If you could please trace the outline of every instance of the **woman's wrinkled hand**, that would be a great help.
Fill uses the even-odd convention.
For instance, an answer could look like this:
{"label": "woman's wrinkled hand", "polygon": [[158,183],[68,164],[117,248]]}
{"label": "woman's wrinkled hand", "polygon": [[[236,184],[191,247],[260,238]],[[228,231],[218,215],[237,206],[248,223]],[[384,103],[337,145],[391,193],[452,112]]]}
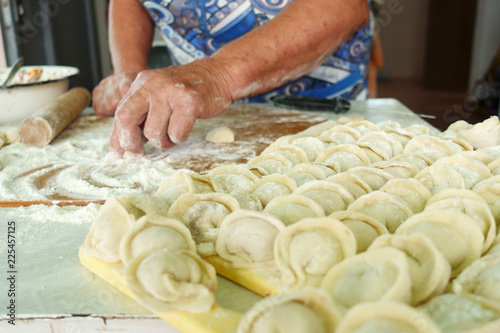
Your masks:
{"label": "woman's wrinkled hand", "polygon": [[93,107],[97,115],[113,116],[121,100],[126,95],[138,73],[132,72],[125,72],[123,73],[114,74],[102,80],[99,84],[93,91]]}
{"label": "woman's wrinkled hand", "polygon": [[159,149],[166,149],[186,140],[197,118],[210,118],[222,114],[228,107],[232,101],[229,91],[230,81],[225,73],[225,69],[210,58],[205,58],[185,65],[168,67],[161,69],[142,71],[136,78],[119,104],[116,111],[110,143],[110,151],[121,156],[125,151],[132,155],[142,155],[144,151],[143,144],[147,139],[155,147]]}

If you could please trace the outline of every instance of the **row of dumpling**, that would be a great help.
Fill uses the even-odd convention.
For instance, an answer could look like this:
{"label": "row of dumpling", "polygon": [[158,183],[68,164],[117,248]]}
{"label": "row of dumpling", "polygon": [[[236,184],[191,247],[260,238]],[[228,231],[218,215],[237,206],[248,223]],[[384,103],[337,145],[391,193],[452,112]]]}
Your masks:
{"label": "row of dumpling", "polygon": [[[314,332],[324,333],[328,332],[347,333],[361,332],[366,333],[393,332],[426,333],[484,332],[493,333],[500,331],[500,309],[498,305],[500,287],[498,283],[500,276],[500,255],[492,254],[479,260],[470,267],[469,278],[466,282],[470,290],[478,290],[473,293],[445,293],[433,297],[427,302],[417,307],[413,307],[403,302],[386,299],[371,300],[353,305],[343,316],[333,305],[327,291],[319,288],[305,288],[282,295],[269,297],[257,303],[245,314],[238,328],[238,333],[253,333],[271,331],[279,328],[291,333]],[[496,302],[491,302],[491,298],[496,298]],[[455,280],[461,280],[462,275]]]}
{"label": "row of dumpling", "polygon": [[[223,217],[216,238],[217,253],[235,267],[254,268],[279,268],[284,289],[300,289],[305,287],[322,285],[330,293],[336,308],[342,313],[356,304],[376,300],[393,300],[414,304],[440,293],[448,282],[450,275],[458,272],[479,256],[482,251],[484,238],[476,221],[462,213],[440,210],[417,214],[391,235],[380,225],[360,213],[336,212],[329,217],[307,218],[287,226],[270,214],[239,209]],[[161,215],[169,215],[160,199],[146,194],[107,200],[95,220],[85,244],[86,253],[110,262],[123,262],[126,266],[126,275],[129,287],[138,301],[149,309],[162,312],[175,309],[197,312],[208,311],[213,303],[216,282],[213,268],[196,255],[191,233],[184,223]],[[358,240],[365,241],[369,248],[367,252],[359,253]],[[367,282],[365,291],[357,279],[365,280],[374,275],[376,280]],[[166,271],[170,272],[168,282],[160,276]],[[399,251],[379,250],[387,247],[395,248]],[[392,295],[396,298],[378,297],[382,295]],[[171,289],[172,285],[178,286],[181,290]],[[373,237],[370,232],[381,233]],[[390,276],[383,276],[386,269]],[[402,288],[395,291],[390,288]]]}
{"label": "row of dumpling", "polygon": [[[384,131],[367,132],[354,142],[346,140],[342,141],[323,135],[316,137],[312,136],[300,137],[286,137],[279,139],[267,148],[258,156],[250,160],[247,164],[259,166],[265,169],[268,174],[278,173],[287,175],[291,170],[299,165],[308,164],[319,167],[322,171],[326,172],[325,176],[346,171],[353,167],[370,165],[378,163],[382,167],[386,161],[394,160],[399,162],[402,156],[417,154],[422,157],[428,165],[432,163],[442,156],[448,156],[459,152],[472,150],[472,146],[465,141],[458,138],[444,139],[428,134],[415,135],[404,145],[390,134]],[[325,132],[333,131],[347,135],[343,132],[337,132],[341,126],[344,130],[356,131],[344,125],[337,125]]]}
{"label": "row of dumpling", "polygon": [[[305,209],[297,195],[284,196],[277,199],[283,202],[289,198],[294,199],[274,211],[255,212],[243,210],[234,212],[225,217],[220,224],[215,246],[217,254],[236,268],[259,269],[263,267],[271,269],[277,266],[280,272],[282,286],[286,289],[294,289],[306,286],[317,286],[329,270],[349,257],[362,253],[384,239],[390,239],[390,225],[394,228],[394,235],[409,233],[424,234],[443,255],[451,269],[451,277],[456,276],[473,261],[490,250],[496,236],[496,224],[485,200],[474,192],[469,190],[454,191],[446,190],[431,197],[427,202],[422,212],[413,214],[404,201],[397,195],[381,191],[373,191],[378,194],[370,204],[366,199],[360,207],[351,205],[347,210],[334,212],[325,218],[324,211]],[[279,217],[285,211],[297,220],[287,224]],[[395,222],[394,216],[401,217],[403,213],[409,216],[401,218],[402,222],[386,225],[387,221]],[[446,284],[450,275],[440,281]],[[422,202],[422,198],[418,197],[416,202]],[[371,195],[364,195],[359,200]],[[397,202],[394,206],[390,201]]]}
{"label": "row of dumpling", "polygon": [[[383,235],[377,238],[366,252],[348,257],[328,270],[320,285],[312,288],[310,284],[279,296],[272,296],[256,304],[242,319],[238,332],[243,333],[267,331],[277,327],[286,327],[286,332],[309,332],[308,328],[314,327],[314,332],[453,332],[499,332],[500,325],[500,236],[496,238],[495,242],[486,255],[476,260],[466,252],[480,253],[480,244],[474,240],[468,241],[467,236],[478,240],[482,236],[469,218],[460,212],[437,211],[416,214],[405,228],[400,228],[395,235]],[[318,264],[330,260],[335,254],[330,250],[340,246],[328,244],[319,237],[315,237],[306,229],[296,228],[287,235],[296,239],[286,243],[288,256],[296,258],[295,269],[301,265],[306,274],[318,269]],[[452,282],[450,290],[444,291],[455,270],[450,263],[461,266],[467,266]],[[309,224],[319,224],[319,220],[310,219]],[[457,221],[458,226],[453,226],[453,221]]]}
{"label": "row of dumpling", "polygon": [[[434,192],[433,187],[426,188],[426,182],[420,182],[415,179],[396,178],[389,172],[373,167],[356,167],[348,171],[333,175],[324,180],[309,180],[299,187],[293,177],[275,174],[258,178],[246,165],[216,167],[208,175],[203,176],[179,172],[168,178],[156,194],[172,205],[168,216],[181,220],[190,227],[201,253],[205,255],[213,254],[215,239],[218,227],[225,215],[240,208],[265,212],[275,215],[287,226],[304,218],[327,216],[334,212],[345,210],[361,212],[379,222],[392,233],[399,225],[413,214],[421,212],[431,195],[429,188]],[[489,205],[497,221],[499,212],[498,201],[498,177],[494,176],[473,184]],[[466,164],[460,165],[442,163],[451,169],[440,177],[445,178],[457,167],[457,174],[461,173],[466,175],[470,170]],[[470,162],[474,167],[482,162]],[[420,173],[426,172],[431,167],[426,167]],[[482,177],[474,177],[475,181],[480,181]]]}
{"label": "row of dumpling", "polygon": [[124,271],[126,284],[137,302],[153,312],[162,313],[178,310],[196,313],[209,311],[214,306],[217,281],[215,268],[202,259],[197,253],[196,245],[188,228],[178,220],[167,217],[168,207],[163,200],[148,194],[139,194],[108,199],[94,220],[82,248],[83,253],[110,263],[122,263],[125,267]]}

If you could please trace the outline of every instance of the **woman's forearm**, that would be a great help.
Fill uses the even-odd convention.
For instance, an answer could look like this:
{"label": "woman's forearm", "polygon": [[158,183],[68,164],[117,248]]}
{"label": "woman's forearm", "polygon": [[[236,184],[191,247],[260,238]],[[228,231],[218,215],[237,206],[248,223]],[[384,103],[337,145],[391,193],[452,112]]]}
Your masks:
{"label": "woman's forearm", "polygon": [[115,73],[132,72],[139,72],[147,68],[147,64],[151,48],[154,30],[154,25],[148,13],[139,0],[112,0],[110,6],[110,22],[109,27],[110,49],[113,65]]}
{"label": "woman's forearm", "polygon": [[271,21],[236,40],[219,50],[212,58],[223,64],[229,74],[226,78],[230,81],[228,85],[233,100],[254,95],[268,91],[283,84],[287,81],[297,78],[309,72],[318,66],[332,53],[352,36],[356,30],[366,25],[369,19],[369,12],[367,0],[295,0]]}

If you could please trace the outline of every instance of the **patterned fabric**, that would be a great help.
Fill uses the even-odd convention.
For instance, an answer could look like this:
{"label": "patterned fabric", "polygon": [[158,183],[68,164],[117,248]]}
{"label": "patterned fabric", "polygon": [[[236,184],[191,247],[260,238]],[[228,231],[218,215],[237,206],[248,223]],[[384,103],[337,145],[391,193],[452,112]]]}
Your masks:
{"label": "patterned fabric", "polygon": [[[291,0],[142,0],[165,41],[169,50],[174,64],[185,64],[197,59],[210,56],[221,47],[242,35],[274,18]],[[276,89],[258,96],[242,100],[239,102],[269,102],[272,96],[287,94],[295,94],[327,98],[332,98],[340,96],[349,99],[367,99],[367,85],[368,67],[373,31],[372,19],[365,27],[357,31],[352,38],[326,59],[321,66],[301,78],[291,81]]]}

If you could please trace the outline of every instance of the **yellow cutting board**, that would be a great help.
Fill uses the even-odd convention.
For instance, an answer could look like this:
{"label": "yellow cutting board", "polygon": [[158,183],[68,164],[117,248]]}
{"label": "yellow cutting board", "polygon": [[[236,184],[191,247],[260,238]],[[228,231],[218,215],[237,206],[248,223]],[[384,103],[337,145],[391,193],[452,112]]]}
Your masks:
{"label": "yellow cutting board", "polygon": [[[160,318],[167,322],[181,332],[190,333],[196,332],[203,333],[235,333],[243,314],[232,310],[220,307],[216,303],[210,312],[202,313],[193,313],[178,311],[166,313],[154,313]],[[126,283],[124,273],[125,271],[123,263],[108,263],[97,258],[85,255],[81,248],[79,254],[79,258],[82,265],[129,297],[134,298]]]}
{"label": "yellow cutting board", "polygon": [[202,258],[216,268],[218,274],[264,297],[281,294],[283,293],[279,287],[279,282],[280,276],[276,274],[272,275],[268,274],[261,274],[257,271],[235,268],[228,262],[216,255],[212,256]]}

